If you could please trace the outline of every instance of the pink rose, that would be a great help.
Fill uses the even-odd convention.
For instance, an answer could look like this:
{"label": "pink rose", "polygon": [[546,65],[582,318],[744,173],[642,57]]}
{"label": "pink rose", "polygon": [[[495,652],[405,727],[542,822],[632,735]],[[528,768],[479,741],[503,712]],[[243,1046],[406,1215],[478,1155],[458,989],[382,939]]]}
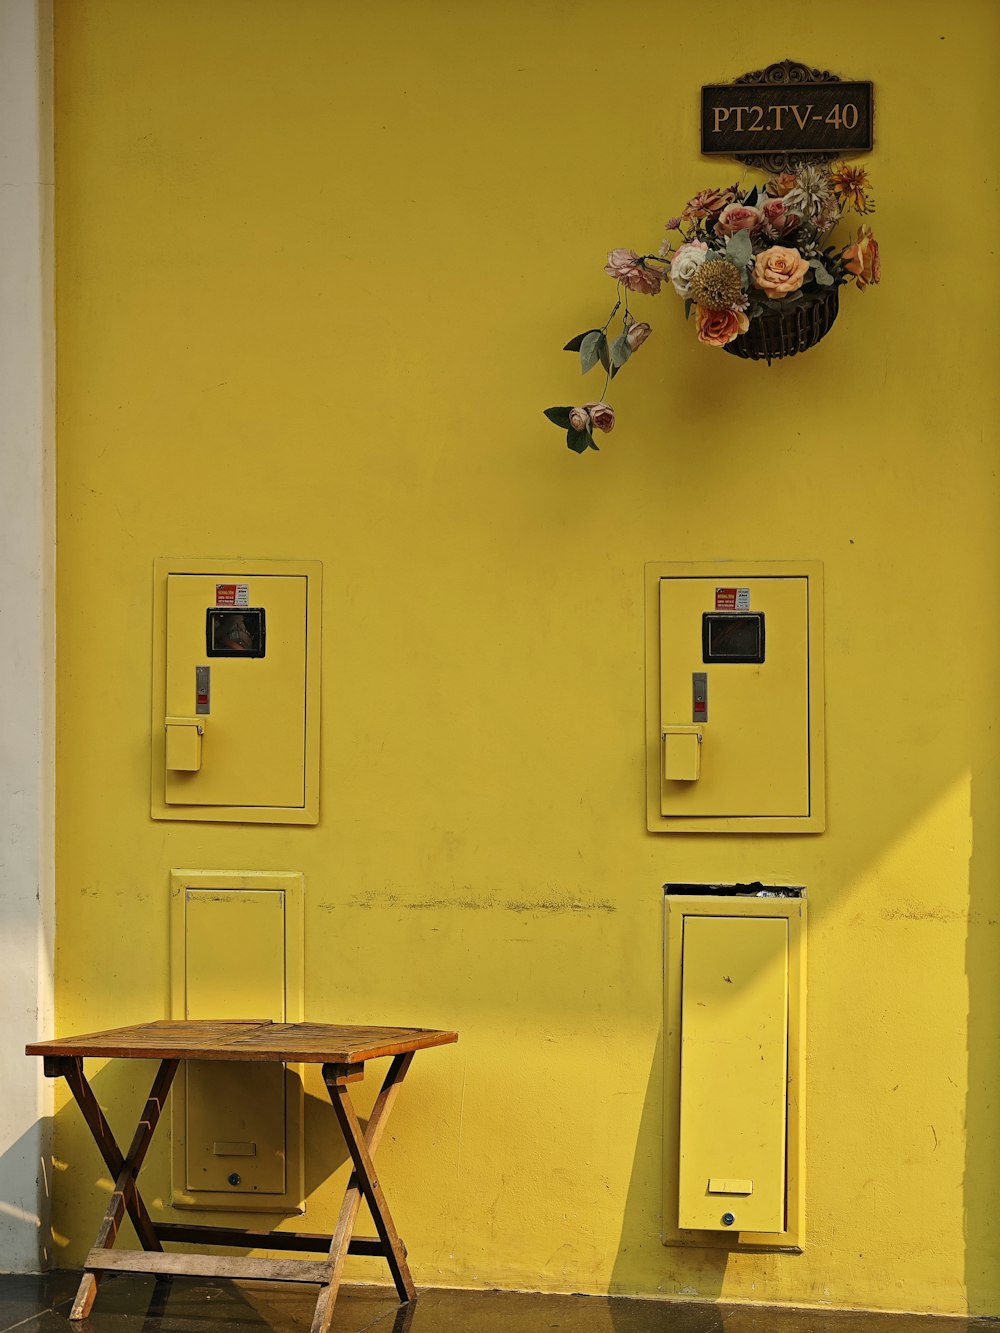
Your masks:
{"label": "pink rose", "polygon": [[569,412],[569,423],[572,428],[577,431],[584,431],[589,429],[590,419],[588,411],[584,407],[573,406]]}
{"label": "pink rose", "polygon": [[747,330],[749,326],[749,318],[744,312],[735,310],[715,310],[696,305],[696,326],[698,339],[705,344],[722,347]]}
{"label": "pink rose", "polygon": [[776,234],[780,235],[794,228],[802,220],[788,209],[783,198],[767,198],[762,202],[761,211],[764,219]]}
{"label": "pink rose", "polygon": [[859,289],[863,290],[868,285],[877,284],[880,280],[880,259],[879,248],[868,224],[863,224],[859,229],[857,243],[846,248],[843,253],[846,270],[854,276]]}
{"label": "pink rose", "polygon": [[637,292],[654,295],[659,293],[663,275],[656,270],[645,266],[644,262],[634,251],[624,248],[616,248],[609,253],[605,272],[630,289]]}
{"label": "pink rose", "polygon": [[584,410],[588,413],[592,427],[606,433],[611,431],[615,424],[615,414],[613,408],[603,402],[585,404]]}
{"label": "pink rose", "polygon": [[771,299],[780,299],[801,288],[805,276],[810,266],[797,249],[774,246],[758,255],[755,260],[753,274],[753,283]]}
{"label": "pink rose", "polygon": [[626,341],[629,348],[633,351],[637,349],[650,335],[652,331],[651,327],[648,323],[642,322],[634,322],[629,327],[626,333]]}
{"label": "pink rose", "polygon": [[762,221],[762,214],[760,209],[756,207],[749,207],[736,203],[731,203],[723,209],[714,228],[716,235],[721,237],[733,235],[740,231],[746,231],[751,232],[758,229]]}

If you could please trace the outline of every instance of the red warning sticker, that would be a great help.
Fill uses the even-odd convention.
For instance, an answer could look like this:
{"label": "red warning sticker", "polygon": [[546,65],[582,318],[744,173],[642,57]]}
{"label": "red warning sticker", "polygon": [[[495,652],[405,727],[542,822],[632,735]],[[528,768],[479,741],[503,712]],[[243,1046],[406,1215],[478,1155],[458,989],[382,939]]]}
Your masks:
{"label": "red warning sticker", "polygon": [[237,607],[249,607],[249,587],[245,584],[216,584],[216,607],[230,606]]}
{"label": "red warning sticker", "polygon": [[748,611],[750,607],[750,589],[746,587],[715,587],[715,610],[720,611]]}

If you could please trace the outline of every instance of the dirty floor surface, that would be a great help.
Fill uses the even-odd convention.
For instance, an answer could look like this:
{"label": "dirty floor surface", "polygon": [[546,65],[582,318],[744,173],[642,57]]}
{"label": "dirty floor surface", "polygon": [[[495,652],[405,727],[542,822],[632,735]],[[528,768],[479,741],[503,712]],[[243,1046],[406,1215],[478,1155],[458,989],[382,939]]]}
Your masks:
{"label": "dirty floor surface", "polygon": [[[489,1292],[424,1291],[414,1305],[402,1311],[390,1290],[362,1286],[342,1288],[330,1333],[868,1333],[998,1333],[996,1321],[905,1315],[895,1316],[677,1302]],[[304,1333],[308,1333],[315,1297],[315,1288],[177,1279],[157,1295],[151,1279],[124,1275],[105,1279],[88,1323],[70,1327],[67,1317],[79,1274],[62,1271],[40,1277],[0,1276],[0,1333],[72,1333],[72,1327],[91,1333]]]}

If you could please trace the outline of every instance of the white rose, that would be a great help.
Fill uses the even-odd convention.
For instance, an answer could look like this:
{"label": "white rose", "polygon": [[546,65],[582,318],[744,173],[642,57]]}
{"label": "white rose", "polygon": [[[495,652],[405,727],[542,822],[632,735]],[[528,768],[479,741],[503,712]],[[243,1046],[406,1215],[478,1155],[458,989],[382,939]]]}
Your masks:
{"label": "white rose", "polygon": [[682,297],[687,298],[690,293],[691,282],[698,269],[707,256],[708,246],[705,242],[696,241],[683,244],[676,252],[670,266],[670,280],[676,292]]}

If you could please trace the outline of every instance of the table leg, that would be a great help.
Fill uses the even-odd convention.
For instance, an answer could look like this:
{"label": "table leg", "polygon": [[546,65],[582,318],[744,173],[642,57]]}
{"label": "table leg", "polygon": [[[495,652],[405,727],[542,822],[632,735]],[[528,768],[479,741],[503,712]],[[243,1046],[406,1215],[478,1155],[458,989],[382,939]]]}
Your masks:
{"label": "table leg", "polygon": [[354,1166],[343,1201],[329,1252],[329,1280],[321,1289],[317,1300],[311,1333],[328,1333],[350,1243],[363,1195],[367,1199],[401,1300],[412,1301],[416,1294],[405,1258],[405,1250],[396,1232],[374,1173],[372,1159],[382,1138],[388,1118],[413,1057],[412,1051],[393,1058],[363,1134],[347,1092],[346,1081],[351,1076],[338,1065],[323,1066],[323,1077],[346,1139]]}
{"label": "table leg", "polygon": [[[137,1186],[136,1179],[158,1122],[179,1061],[166,1059],[161,1062],[127,1154],[123,1156],[92,1090],[84,1075],[82,1058],[61,1060],[61,1072],[66,1078],[109,1170],[115,1178],[115,1185],[94,1243],[93,1249],[111,1249],[114,1245],[123,1215],[127,1210],[144,1250],[162,1251],[162,1247]],[[96,1295],[98,1278],[95,1273],[85,1270],[69,1319],[81,1320],[87,1317]]]}

